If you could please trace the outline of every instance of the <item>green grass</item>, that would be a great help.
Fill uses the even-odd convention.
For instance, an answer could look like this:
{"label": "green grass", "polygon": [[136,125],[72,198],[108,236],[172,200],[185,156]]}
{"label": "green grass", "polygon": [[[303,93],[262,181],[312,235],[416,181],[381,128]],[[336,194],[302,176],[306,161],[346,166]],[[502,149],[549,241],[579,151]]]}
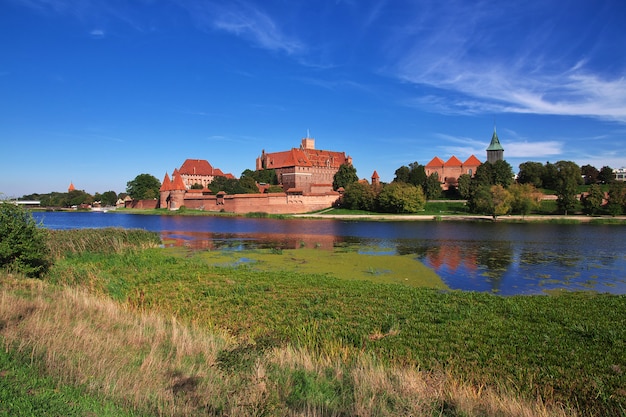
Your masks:
{"label": "green grass", "polygon": [[[204,326],[223,328],[242,340],[267,341],[277,345],[293,344],[330,357],[348,352],[348,357],[364,351],[386,363],[414,366],[427,370],[443,369],[477,384],[511,387],[524,398],[542,397],[596,412],[617,412],[626,409],[626,297],[585,293],[565,293],[558,296],[521,296],[505,298],[481,293],[450,292],[344,276],[348,272],[315,274],[301,266],[311,250],[244,254],[251,257],[259,256],[258,265],[228,266],[221,257],[199,253],[185,258],[165,250],[153,249],[113,256],[93,254],[57,263],[49,278],[57,283],[88,284],[119,300],[148,309],[155,309]],[[391,270],[397,261],[389,257]],[[359,262],[356,271],[366,267]],[[384,255],[373,259],[388,259]]]}
{"label": "green grass", "polygon": [[109,400],[88,393],[79,387],[59,384],[50,377],[42,376],[42,370],[37,368],[38,361],[33,361],[33,357],[14,351],[10,354],[4,349],[0,349],[0,416],[90,416],[139,416],[139,413],[121,407]]}
{"label": "green grass", "polygon": [[[484,293],[447,291],[439,279],[414,258],[378,252],[366,255],[351,248],[243,251],[239,252],[185,252],[175,248],[146,248],[144,239],[132,239],[116,251],[92,251],[89,245],[73,245],[69,256],[61,256],[44,280],[28,282],[5,278],[4,286],[13,285],[12,296],[29,300],[24,305],[1,298],[5,312],[15,304],[18,309],[0,322],[0,334],[18,329],[13,323],[26,323],[24,312],[45,311],[40,301],[30,300],[32,288],[38,288],[44,299],[53,299],[54,288],[73,287],[119,302],[120,312],[107,305],[85,300],[98,314],[86,315],[84,308],[68,316],[69,322],[56,331],[78,324],[65,337],[74,349],[75,332],[102,328],[102,335],[130,342],[120,348],[139,357],[128,362],[142,370],[152,352],[167,362],[154,369],[172,369],[164,375],[169,392],[188,395],[190,408],[209,403],[214,413],[230,409],[223,395],[209,400],[194,396],[198,385],[245,393],[237,398],[245,398],[249,383],[270,386],[256,406],[266,414],[323,410],[330,415],[349,414],[356,411],[360,383],[372,384],[354,376],[364,372],[364,357],[378,369],[372,380],[385,377],[402,387],[397,371],[419,370],[427,375],[449,375],[462,383],[529,401],[540,398],[548,404],[560,404],[585,416],[624,415],[626,404],[626,296],[560,292],[551,295],[503,297]],[[96,415],[133,415],[94,392],[48,380],[39,357],[52,348],[51,343],[13,341],[0,356],[0,413],[7,415],[37,415],[44,403],[49,404],[52,415],[88,415],[80,410],[93,409]],[[408,414],[414,401],[403,390],[384,385],[371,414]],[[139,333],[118,333],[136,321],[130,318],[121,320],[121,311],[155,314],[171,320],[172,341],[145,333],[156,326],[143,321]],[[224,341],[217,344],[214,364],[200,367],[213,354],[197,358],[178,323],[189,326],[193,333],[218,331]],[[497,412],[470,414],[446,398],[432,400],[443,416],[506,415]],[[83,237],[95,241],[125,234],[118,230],[93,230]],[[299,352],[310,352],[314,357],[291,362],[278,358],[276,354],[297,356]],[[88,353],[73,353],[66,358],[71,364],[83,362]],[[51,235],[56,239],[73,241],[78,236],[70,232]],[[111,317],[106,323],[97,324],[97,317]],[[229,377],[216,385],[217,374]],[[104,363],[120,363],[120,359],[107,358]],[[64,303],[75,299],[73,295],[62,298]],[[43,319],[39,328],[50,328]],[[198,369],[197,375],[183,370]],[[61,361],[56,372],[64,372]],[[105,377],[94,375],[94,381]]]}
{"label": "green grass", "polygon": [[102,229],[82,229],[60,230],[48,230],[49,238],[47,243],[53,258],[58,259],[72,254],[87,253],[119,253],[129,250],[148,248],[160,245],[160,237],[158,233],[137,229],[106,228]]}

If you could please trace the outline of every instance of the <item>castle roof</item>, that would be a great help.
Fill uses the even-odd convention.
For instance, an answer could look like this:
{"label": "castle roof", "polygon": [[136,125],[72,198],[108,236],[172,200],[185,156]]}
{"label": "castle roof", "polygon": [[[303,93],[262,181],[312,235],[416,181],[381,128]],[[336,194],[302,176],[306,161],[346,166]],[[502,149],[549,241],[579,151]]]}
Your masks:
{"label": "castle roof", "polygon": [[504,149],[500,143],[499,139],[497,135],[495,127],[494,126],[494,130],[489,147],[485,150],[490,151],[504,151]]}
{"label": "castle roof", "polygon": [[74,191],[75,189],[75,187],[71,181],[70,184],[68,188],[68,192]]}
{"label": "castle roof", "polygon": [[425,166],[428,167],[441,167],[445,165],[444,161],[440,158],[436,156]]}
{"label": "castle roof", "polygon": [[445,162],[444,166],[450,167],[455,166],[462,166],[462,162],[455,156],[453,155]]}
{"label": "castle roof", "polygon": [[177,190],[186,190],[186,188],[180,173],[177,169],[175,169],[172,175],[172,181],[170,190],[172,191]]}
{"label": "castle roof", "polygon": [[199,159],[186,159],[182,166],[180,168],[179,173],[185,175],[195,175],[210,176],[214,175],[214,169],[208,161]]}
{"label": "castle roof", "polygon": [[473,154],[462,164],[465,166],[476,166],[481,165],[482,162],[474,155]]}
{"label": "castle roof", "polygon": [[375,170],[372,175],[372,179],[378,179],[380,178],[376,170]]}
{"label": "castle roof", "polygon": [[303,148],[293,148],[288,151],[269,153],[265,155],[266,169],[273,169],[297,166],[302,167],[328,167],[339,168],[340,165],[344,164],[349,161],[344,152],[340,152]]}
{"label": "castle roof", "polygon": [[164,179],[160,188],[160,191],[170,191],[171,189],[171,182],[168,173],[166,172]]}

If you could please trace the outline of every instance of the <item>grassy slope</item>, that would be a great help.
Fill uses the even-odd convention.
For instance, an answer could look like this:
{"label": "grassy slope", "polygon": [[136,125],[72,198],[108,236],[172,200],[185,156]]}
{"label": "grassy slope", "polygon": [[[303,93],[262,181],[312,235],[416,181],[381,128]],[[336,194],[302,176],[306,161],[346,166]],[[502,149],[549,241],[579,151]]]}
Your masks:
{"label": "grassy slope", "polygon": [[83,284],[86,277],[90,286],[141,309],[155,309],[204,326],[226,329],[243,343],[300,346],[329,357],[349,358],[363,352],[375,355],[385,363],[416,366],[426,370],[444,369],[474,383],[508,387],[526,398],[541,397],[579,407],[583,410],[624,411],[626,379],[626,298],[622,296],[583,294],[563,294],[559,296],[515,297],[504,298],[487,294],[451,292],[359,280],[351,281],[327,275],[300,274],[285,270],[256,270],[248,265],[233,267],[215,267],[201,254],[186,258],[159,250],[150,250],[118,257],[87,255],[59,263],[52,274],[56,281]]}

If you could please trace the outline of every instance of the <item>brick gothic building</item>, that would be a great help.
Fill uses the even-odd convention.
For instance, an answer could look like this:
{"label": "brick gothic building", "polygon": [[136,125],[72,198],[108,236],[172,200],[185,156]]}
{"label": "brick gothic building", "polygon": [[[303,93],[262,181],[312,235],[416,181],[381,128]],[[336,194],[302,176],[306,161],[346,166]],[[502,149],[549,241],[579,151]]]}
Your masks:
{"label": "brick gothic building", "polygon": [[225,174],[218,168],[214,168],[207,160],[193,159],[186,159],[183,164],[178,170],[180,176],[184,185],[188,189],[195,184],[200,184],[205,188],[209,188],[209,185],[215,177],[235,178],[231,173]]}
{"label": "brick gothic building", "polygon": [[445,162],[440,158],[436,156],[425,166],[426,175],[437,173],[438,177],[443,189],[446,190],[451,186],[455,188],[458,184],[458,178],[463,174],[469,174],[472,178],[475,174],[477,169],[481,162],[479,159],[472,154],[466,161],[462,162],[456,156],[452,156]]}
{"label": "brick gothic building", "polygon": [[278,181],[286,192],[317,193],[332,191],[332,185],[334,177],[342,164],[352,164],[352,158],[341,152],[315,149],[315,140],[309,137],[302,139],[301,146],[287,151],[267,153],[263,150],[261,156],[256,159],[256,170],[269,169],[275,169]]}

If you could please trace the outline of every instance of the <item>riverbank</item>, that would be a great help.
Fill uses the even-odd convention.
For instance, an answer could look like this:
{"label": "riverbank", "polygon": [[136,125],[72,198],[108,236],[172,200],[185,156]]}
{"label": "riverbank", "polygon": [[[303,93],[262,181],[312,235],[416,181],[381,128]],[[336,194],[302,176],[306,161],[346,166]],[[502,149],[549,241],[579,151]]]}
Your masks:
{"label": "riverbank", "polygon": [[[393,221],[460,221],[483,222],[494,222],[493,216],[461,214],[443,215],[421,214],[334,214],[331,212],[323,212],[321,213],[295,214],[290,216],[296,218],[314,218],[327,219],[350,220]],[[518,215],[497,216],[496,222],[533,223],[587,223],[610,224],[622,224],[626,225],[626,216],[596,216],[574,215],[528,215],[524,216]]]}
{"label": "riverbank", "polygon": [[[16,366],[31,369],[64,385],[82,387],[88,395],[128,407],[136,415],[206,415],[208,410],[217,415],[356,415],[367,416],[426,415],[463,416],[514,416],[617,415],[624,410],[625,368],[624,343],[625,297],[606,294],[558,292],[552,295],[501,297],[483,293],[454,291],[342,278],[334,274],[284,269],[285,264],[304,265],[318,262],[289,251],[256,251],[264,268],[225,261],[211,252],[189,252],[171,248],[145,248],[135,244],[110,253],[96,232],[79,235],[70,231],[56,233],[54,239],[81,240],[81,245],[62,245],[72,256],[60,257],[44,280],[29,280],[0,273],[0,337]],[[10,394],[2,404],[16,403]]]}
{"label": "riverbank", "polygon": [[[437,221],[480,222],[494,222],[493,216],[463,213],[447,214],[400,214],[368,213],[358,212],[354,214],[346,213],[347,210],[341,209],[337,215],[332,208],[321,211],[301,214],[292,214],[272,215],[267,213],[259,212],[240,214],[225,212],[209,212],[198,210],[185,210],[173,211],[162,209],[119,209],[109,213],[118,213],[152,215],[185,216],[236,217],[286,219],[292,218],[307,219],[330,219],[360,221]],[[506,215],[497,217],[496,222],[525,223],[551,223],[574,224],[578,223],[591,224],[611,224],[626,225],[626,216],[590,216],[577,214],[571,215],[558,215],[533,214],[529,215]]]}

